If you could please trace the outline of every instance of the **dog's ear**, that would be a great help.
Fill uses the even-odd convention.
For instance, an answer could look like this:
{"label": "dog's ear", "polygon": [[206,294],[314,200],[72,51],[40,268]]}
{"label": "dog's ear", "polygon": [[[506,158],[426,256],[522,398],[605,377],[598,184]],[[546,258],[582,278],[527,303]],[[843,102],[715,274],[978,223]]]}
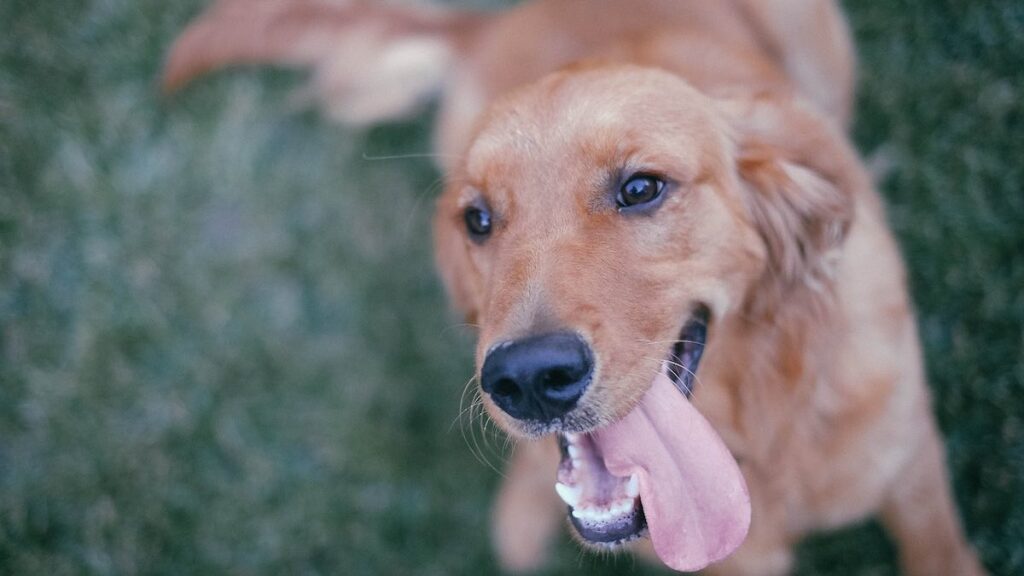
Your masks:
{"label": "dog's ear", "polygon": [[462,42],[475,32],[485,17],[479,14],[455,12],[433,7],[388,5],[380,1],[292,0],[219,0],[182,33],[169,52],[163,76],[163,88],[169,92],[178,89],[197,76],[233,64],[275,64],[313,69],[312,92],[333,116],[347,122],[363,124],[407,115],[439,90],[454,65]]}
{"label": "dog's ear", "polygon": [[734,131],[737,171],[748,216],[762,239],[767,253],[767,265],[762,284],[756,290],[766,297],[792,295],[794,289],[809,288],[818,293],[826,293],[832,282],[843,244],[853,219],[856,197],[863,188],[870,185],[843,136],[834,125],[796,101],[777,97],[762,97],[754,99],[726,101],[722,105]]}

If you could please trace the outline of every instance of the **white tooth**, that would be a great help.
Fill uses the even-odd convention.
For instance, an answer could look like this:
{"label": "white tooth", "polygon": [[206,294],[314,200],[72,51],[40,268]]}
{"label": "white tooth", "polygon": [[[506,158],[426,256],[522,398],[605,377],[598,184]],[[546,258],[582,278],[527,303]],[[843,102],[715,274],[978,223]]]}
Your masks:
{"label": "white tooth", "polygon": [[572,512],[573,516],[579,519],[590,519],[592,516],[592,509],[588,507],[584,507],[582,508],[574,508]]}
{"label": "white tooth", "polygon": [[578,502],[582,492],[582,486],[569,486],[557,481],[555,487],[556,491],[561,499],[569,506],[575,507]]}
{"label": "white tooth", "polygon": [[580,435],[577,433],[568,432],[564,434],[569,441],[570,442],[575,443],[579,441]]}
{"label": "white tooth", "polygon": [[627,495],[633,498],[639,496],[640,492],[638,478],[635,474],[630,476],[626,486],[626,491]]}
{"label": "white tooth", "polygon": [[582,451],[578,446],[574,445],[568,445],[568,452],[571,458],[578,459],[582,452]]}

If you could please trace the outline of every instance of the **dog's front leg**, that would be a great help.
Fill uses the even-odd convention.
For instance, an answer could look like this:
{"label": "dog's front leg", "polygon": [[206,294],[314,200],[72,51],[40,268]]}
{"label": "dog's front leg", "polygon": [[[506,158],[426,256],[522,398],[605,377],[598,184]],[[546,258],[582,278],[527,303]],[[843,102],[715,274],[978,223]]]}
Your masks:
{"label": "dog's front leg", "polygon": [[787,518],[785,488],[778,484],[777,475],[766,469],[742,462],[740,468],[746,480],[753,511],[750,528],[746,540],[733,554],[721,562],[708,568],[705,572],[710,576],[785,576],[791,573],[794,560],[791,539],[785,529]]}
{"label": "dog's front leg", "polygon": [[506,468],[505,478],[500,488],[493,513],[492,526],[494,543],[499,562],[504,569],[514,573],[540,569],[547,561],[548,546],[566,513],[566,509],[555,493],[554,487],[559,459],[558,449],[554,438],[546,438],[540,441],[523,441],[518,444]]}
{"label": "dog's front leg", "polygon": [[882,510],[882,520],[896,541],[904,571],[909,576],[983,576],[985,572],[964,535],[958,519],[949,484],[942,443],[930,416],[922,416],[921,421],[926,423],[921,445],[891,489]]}

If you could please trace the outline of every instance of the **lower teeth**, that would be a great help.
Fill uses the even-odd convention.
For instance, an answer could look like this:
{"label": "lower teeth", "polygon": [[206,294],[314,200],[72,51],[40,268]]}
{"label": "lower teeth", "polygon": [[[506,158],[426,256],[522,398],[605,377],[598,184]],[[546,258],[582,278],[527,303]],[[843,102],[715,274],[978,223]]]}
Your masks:
{"label": "lower teeth", "polygon": [[636,506],[635,500],[625,500],[601,509],[588,507],[579,509],[573,509],[572,515],[577,518],[586,520],[605,521],[625,516],[633,511]]}

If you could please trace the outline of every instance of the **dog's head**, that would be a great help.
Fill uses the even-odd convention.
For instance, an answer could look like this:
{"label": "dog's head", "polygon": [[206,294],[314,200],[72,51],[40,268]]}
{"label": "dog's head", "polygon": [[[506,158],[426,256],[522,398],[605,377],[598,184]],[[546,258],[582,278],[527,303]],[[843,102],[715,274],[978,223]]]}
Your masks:
{"label": "dog's head", "polygon": [[[710,99],[671,74],[651,69],[624,66],[587,68],[556,74],[499,102],[487,115],[440,202],[435,227],[439,267],[456,305],[479,329],[477,356],[486,405],[492,417],[512,434],[533,437],[556,431],[584,432],[616,421],[633,408],[667,360],[677,381],[689,388],[695,367],[679,360],[699,360],[697,341],[708,322],[803,285],[821,284],[828,276],[831,253],[838,248],[851,216],[851,201],[833,181],[836,169],[819,160],[836,147],[827,126],[793,105],[767,98],[747,101]],[[552,390],[537,390],[520,372],[541,376]],[[515,365],[504,372],[497,364]]]}
{"label": "dog's head", "polygon": [[[851,201],[836,183],[836,168],[824,160],[837,145],[829,127],[784,99],[712,100],[670,73],[645,68],[595,66],[559,72],[502,100],[487,114],[440,201],[435,228],[439,267],[456,304],[479,329],[477,364],[484,403],[491,416],[509,433],[526,438],[559,432],[564,454],[559,491],[574,510],[573,521],[585,542],[610,545],[636,537],[658,512],[630,505],[643,485],[661,482],[639,456],[630,465],[643,467],[651,476],[617,476],[607,453],[617,441],[611,432],[670,380],[676,400],[656,396],[651,403],[682,402],[691,393],[704,346],[714,346],[714,322],[734,312],[750,313],[800,289],[821,290],[851,216]],[[650,414],[641,426],[664,427]],[[720,443],[710,431],[691,431],[693,444],[706,432]]]}

